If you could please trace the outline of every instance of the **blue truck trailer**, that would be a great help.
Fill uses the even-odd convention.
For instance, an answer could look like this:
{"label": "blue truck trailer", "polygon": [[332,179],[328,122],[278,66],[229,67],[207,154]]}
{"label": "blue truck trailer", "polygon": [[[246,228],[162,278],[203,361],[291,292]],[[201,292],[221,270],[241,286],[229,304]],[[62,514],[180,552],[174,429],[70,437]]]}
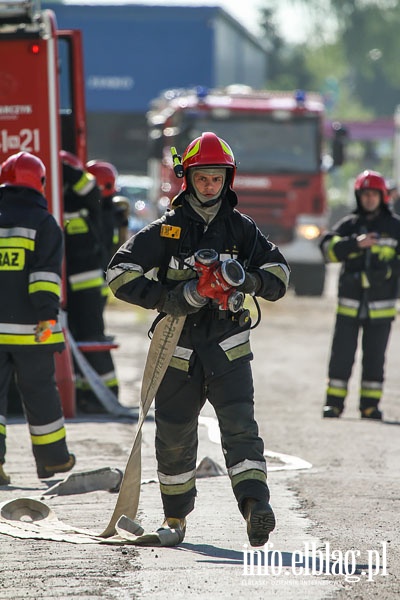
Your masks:
{"label": "blue truck trailer", "polygon": [[180,6],[163,3],[149,5],[130,2],[108,3],[80,3],[74,2],[43,2],[43,6],[54,10],[60,28],[82,30],[83,42],[88,133],[88,158],[101,158],[113,162],[121,172],[147,172],[147,135],[146,116],[151,100],[167,89],[202,85],[212,87],[241,83],[261,88],[265,85],[267,69],[267,53],[266,46],[219,6]]}

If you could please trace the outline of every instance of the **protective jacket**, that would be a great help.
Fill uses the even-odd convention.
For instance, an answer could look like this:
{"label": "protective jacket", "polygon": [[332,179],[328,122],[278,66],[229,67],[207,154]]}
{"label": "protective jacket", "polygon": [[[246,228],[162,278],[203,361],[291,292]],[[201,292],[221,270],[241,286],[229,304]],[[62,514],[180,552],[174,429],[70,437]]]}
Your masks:
{"label": "protective jacket", "polygon": [[2,291],[0,298],[0,342],[1,350],[30,349],[36,348],[39,352],[45,349],[60,350],[64,349],[64,338],[60,324],[57,323],[50,338],[45,343],[36,343],[34,337],[34,329],[39,321],[50,320],[57,320],[60,299],[61,279],[61,268],[63,247],[62,232],[52,215],[48,212],[46,199],[38,192],[33,189],[7,186],[0,188],[0,284]]}
{"label": "protective jacket", "polygon": [[93,288],[101,288],[104,281],[103,266],[105,251],[101,235],[101,216],[100,193],[93,176],[82,170],[73,167],[63,162],[64,208],[64,223],[66,250],[66,261],[68,281],[72,292]]}
{"label": "protective jacket", "polygon": [[[325,234],[320,243],[320,247],[326,262],[342,262],[339,279],[337,315],[355,319],[369,318],[371,321],[392,320],[396,317],[396,303],[398,292],[398,279],[400,272],[400,218],[392,214],[388,206],[382,206],[376,217],[370,220],[359,208],[341,220],[329,231]],[[379,236],[378,242],[369,249],[359,249],[356,237],[367,232],[376,232]]]}
{"label": "protective jacket", "polygon": [[[208,226],[185,200],[184,194],[178,197],[181,204],[128,240],[115,255],[110,263],[107,274],[107,279],[112,291],[118,298],[145,308],[156,308],[165,288],[172,288],[178,283],[197,277],[194,268],[194,253],[200,249],[215,249],[221,261],[230,258],[236,259],[250,271],[257,272],[261,279],[262,285],[257,295],[273,302],[284,295],[288,286],[289,269],[286,261],[277,247],[266,239],[251,220],[234,209],[237,199],[236,194],[230,189],[227,194],[228,202],[224,200],[217,215]],[[218,326],[219,338],[227,336],[235,329],[244,330],[238,323],[237,317],[228,311],[220,311],[211,301],[195,315],[188,315],[185,330],[198,321],[208,321],[207,362],[212,363],[210,342],[216,329],[211,323],[217,319],[224,322]],[[156,279],[151,278],[152,269],[156,269]]]}

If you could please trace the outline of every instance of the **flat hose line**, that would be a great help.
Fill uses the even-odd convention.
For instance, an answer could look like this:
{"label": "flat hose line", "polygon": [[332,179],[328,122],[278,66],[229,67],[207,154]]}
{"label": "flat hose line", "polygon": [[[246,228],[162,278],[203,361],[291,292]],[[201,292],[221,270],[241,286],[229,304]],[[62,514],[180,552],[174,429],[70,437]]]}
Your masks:
{"label": "flat hose line", "polygon": [[115,535],[116,531],[115,527],[120,517],[124,515],[133,521],[137,514],[141,485],[141,456],[142,426],[174,352],[186,319],[186,316],[178,317],[167,315],[158,322],[154,330],[145,365],[141,390],[140,409],[136,432],[131,452],[128,460],[113,514],[109,523],[100,536],[107,538]]}

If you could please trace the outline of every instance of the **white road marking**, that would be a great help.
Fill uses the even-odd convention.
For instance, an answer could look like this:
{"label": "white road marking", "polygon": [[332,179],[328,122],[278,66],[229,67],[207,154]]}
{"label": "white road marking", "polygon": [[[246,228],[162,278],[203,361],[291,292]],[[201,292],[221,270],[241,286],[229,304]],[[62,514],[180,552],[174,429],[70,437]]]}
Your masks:
{"label": "white road marking", "polygon": [[[270,450],[264,450],[264,456],[281,461],[283,465],[272,465],[267,467],[268,472],[287,470],[303,470],[312,468],[312,464],[305,460],[299,457],[282,453],[274,452]],[[209,440],[214,443],[220,444],[220,432],[217,418],[200,416],[199,419],[199,424],[203,425],[207,428]]]}
{"label": "white road marking", "polygon": [[264,456],[275,459],[277,459],[283,463],[283,465],[267,466],[267,471],[295,470],[310,469],[313,465],[307,461],[297,456],[280,453],[268,450],[264,450]]}

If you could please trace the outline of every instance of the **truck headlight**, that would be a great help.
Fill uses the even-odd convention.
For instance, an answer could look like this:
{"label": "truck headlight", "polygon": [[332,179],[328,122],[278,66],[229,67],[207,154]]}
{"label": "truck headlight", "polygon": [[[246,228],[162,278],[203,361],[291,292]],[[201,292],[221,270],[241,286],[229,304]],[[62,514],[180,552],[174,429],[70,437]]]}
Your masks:
{"label": "truck headlight", "polygon": [[317,225],[313,224],[308,224],[305,223],[297,225],[296,230],[298,237],[303,238],[307,240],[314,240],[319,237],[321,233],[321,229]]}

